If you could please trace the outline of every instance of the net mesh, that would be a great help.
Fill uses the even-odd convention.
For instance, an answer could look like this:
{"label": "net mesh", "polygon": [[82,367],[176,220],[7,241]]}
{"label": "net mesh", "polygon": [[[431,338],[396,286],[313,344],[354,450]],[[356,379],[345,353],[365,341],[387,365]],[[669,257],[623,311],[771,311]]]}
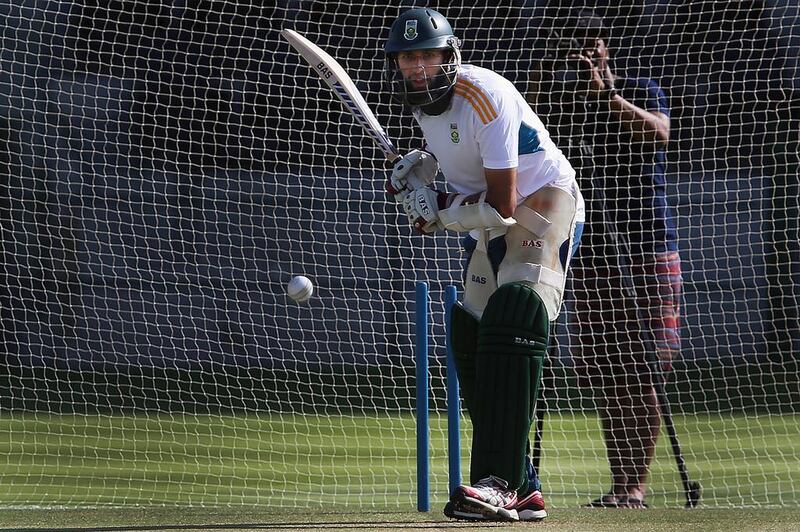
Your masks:
{"label": "net mesh", "polygon": [[[414,283],[426,280],[431,285],[432,491],[436,503],[447,499],[442,291],[462,278],[458,235],[416,236],[382,191],[388,164],[330,91],[278,35],[282,28],[294,28],[340,61],[402,152],[422,145],[412,118],[382,90],[382,44],[391,22],[405,7],[338,1],[281,0],[265,8],[259,1],[127,2],[18,0],[1,5],[0,134],[0,313],[4,362],[0,380],[0,506],[136,504],[413,507],[414,501]],[[703,503],[712,506],[797,506],[800,502],[798,403],[798,269],[798,8],[790,2],[622,2],[598,11],[613,29],[614,68],[659,80],[671,107],[671,136],[666,165],[667,192],[677,225],[683,271],[682,340],[667,389],[690,474],[704,485]],[[578,338],[567,324],[576,307],[570,300],[556,327],[545,394],[547,407],[541,471],[549,507],[580,505],[609,487],[608,464],[591,393],[575,379]],[[464,42],[463,61],[494,69],[526,92],[562,14],[595,4],[576,2],[429,3],[445,15]],[[675,506],[684,497],[665,434],[660,439],[649,483],[651,503]],[[301,307],[284,296],[287,282],[300,273],[315,281],[315,297]],[[466,473],[470,426],[463,433]]]}

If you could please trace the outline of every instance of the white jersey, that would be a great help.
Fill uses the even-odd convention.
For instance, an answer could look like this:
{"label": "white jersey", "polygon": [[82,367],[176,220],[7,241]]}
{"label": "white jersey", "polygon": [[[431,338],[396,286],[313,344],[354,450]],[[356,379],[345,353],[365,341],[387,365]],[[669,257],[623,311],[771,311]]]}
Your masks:
{"label": "white jersey", "polygon": [[575,177],[575,171],[561,151],[555,146],[541,121],[511,82],[490,70],[471,65],[461,65],[450,106],[442,114],[435,116],[427,115],[417,108],[413,113],[422,130],[427,144],[427,150],[435,154],[444,177],[456,192],[467,194],[485,191],[487,186],[483,168],[498,169],[517,168],[517,204],[544,186],[555,186],[568,192],[578,200],[578,221],[584,221],[584,205]]}

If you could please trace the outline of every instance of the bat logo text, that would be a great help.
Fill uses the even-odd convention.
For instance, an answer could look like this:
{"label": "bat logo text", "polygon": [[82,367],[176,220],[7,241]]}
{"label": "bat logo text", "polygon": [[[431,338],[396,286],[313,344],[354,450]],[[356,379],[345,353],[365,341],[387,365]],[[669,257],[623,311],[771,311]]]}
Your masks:
{"label": "bat logo text", "polygon": [[331,77],[332,73],[327,67],[324,62],[320,62],[316,67],[320,74],[322,76],[326,79],[329,79]]}

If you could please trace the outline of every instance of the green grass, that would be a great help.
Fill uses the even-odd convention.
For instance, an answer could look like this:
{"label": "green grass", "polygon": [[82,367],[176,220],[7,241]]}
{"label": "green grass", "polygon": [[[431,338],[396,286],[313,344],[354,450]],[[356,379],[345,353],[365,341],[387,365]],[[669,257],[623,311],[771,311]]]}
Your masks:
{"label": "green grass", "polygon": [[[252,524],[255,529],[271,525],[302,527],[303,523],[359,524],[364,527],[440,526],[447,489],[446,425],[441,416],[432,415],[431,514],[415,512],[415,421],[411,416],[215,415],[142,415],[138,416],[70,415],[6,413],[0,417],[0,527],[82,527],[95,526]],[[609,530],[625,522],[630,529],[652,529],[660,523],[707,530],[743,527],[742,515],[750,515],[744,529],[765,530],[800,529],[800,418],[790,415],[746,415],[686,416],[676,420],[692,478],[703,484],[702,509],[682,511],[683,496],[675,465],[666,437],[661,438],[650,481],[649,512],[581,510],[577,507],[608,487],[608,473],[595,416],[585,412],[553,414],[547,418],[542,474],[551,515],[544,527]],[[466,440],[461,453],[468,457]]]}
{"label": "green grass", "polygon": [[652,509],[645,511],[566,509],[551,510],[550,515],[545,521],[534,523],[492,523],[481,527],[475,524],[449,521],[437,510],[426,514],[413,511],[317,511],[312,513],[295,510],[256,507],[212,509],[200,508],[148,508],[32,510],[0,510],[0,530],[20,530],[24,528],[51,529],[82,529],[93,532],[100,530],[107,532],[137,530],[306,530],[313,528],[325,530],[367,530],[452,529],[469,530],[480,529],[602,531],[668,531],[683,530],[708,532],[753,531],[797,531],[800,527],[800,512],[792,509],[767,510],[739,509],[735,511],[718,509],[679,510],[675,509]]}

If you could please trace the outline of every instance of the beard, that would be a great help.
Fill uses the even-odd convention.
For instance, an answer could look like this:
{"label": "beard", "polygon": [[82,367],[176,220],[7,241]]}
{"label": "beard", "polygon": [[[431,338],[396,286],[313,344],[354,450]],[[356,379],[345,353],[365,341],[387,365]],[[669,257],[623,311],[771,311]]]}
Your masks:
{"label": "beard", "polygon": [[410,81],[405,80],[405,89],[406,101],[410,106],[417,107],[423,107],[438,103],[441,100],[450,92],[455,82],[456,73],[456,69],[453,69],[449,72],[445,69],[451,65],[441,65],[439,73],[429,79],[426,87],[418,89],[413,86]]}

